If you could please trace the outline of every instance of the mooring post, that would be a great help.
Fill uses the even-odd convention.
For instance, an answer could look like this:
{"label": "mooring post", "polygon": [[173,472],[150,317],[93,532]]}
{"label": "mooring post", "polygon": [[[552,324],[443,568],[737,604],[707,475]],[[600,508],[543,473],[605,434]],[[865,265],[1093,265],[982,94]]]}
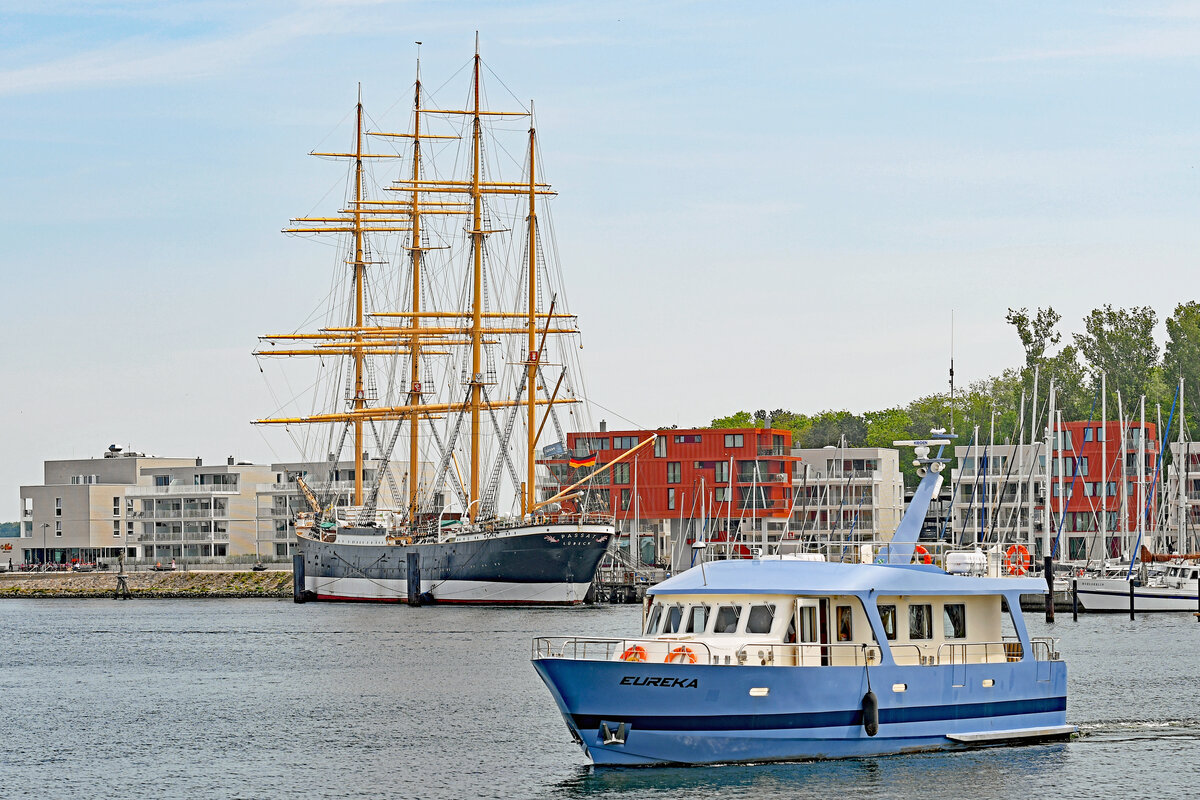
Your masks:
{"label": "mooring post", "polygon": [[305,603],[304,589],[305,580],[304,559],[302,554],[296,553],[293,557],[293,589],[294,593],[293,598],[295,603]]}
{"label": "mooring post", "polygon": [[1054,623],[1054,584],[1053,557],[1048,555],[1044,557],[1044,572],[1045,578],[1048,588],[1045,604],[1045,621],[1049,623]]}
{"label": "mooring post", "polygon": [[1078,579],[1074,577],[1072,579],[1072,615],[1073,621],[1078,621]]}
{"label": "mooring post", "polygon": [[1129,584],[1129,612],[1131,621],[1135,619],[1135,583],[1133,579],[1130,579]]}
{"label": "mooring post", "polygon": [[406,576],[407,598],[408,605],[413,606],[420,606],[421,602],[420,598],[421,592],[420,561],[420,554],[416,552],[409,552],[407,555],[407,572]]}

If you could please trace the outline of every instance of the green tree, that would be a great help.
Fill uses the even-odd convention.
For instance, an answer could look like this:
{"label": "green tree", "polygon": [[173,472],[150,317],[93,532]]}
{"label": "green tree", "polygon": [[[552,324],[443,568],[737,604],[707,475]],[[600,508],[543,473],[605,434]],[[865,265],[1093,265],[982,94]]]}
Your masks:
{"label": "green tree", "polygon": [[[1194,397],[1200,384],[1200,303],[1190,301],[1176,306],[1174,313],[1166,320],[1167,340],[1163,356],[1162,381],[1167,384],[1176,384],[1181,376],[1184,380],[1184,389]],[[1189,428],[1194,437],[1200,429],[1196,426],[1200,419],[1195,403],[1184,403]]]}
{"label": "green tree", "polygon": [[817,448],[829,445],[837,446],[845,439],[845,445],[849,447],[858,447],[866,445],[867,425],[863,418],[845,410],[837,411],[828,410],[814,416],[811,420],[811,424],[802,434],[798,446],[806,448]]}
{"label": "green tree", "polygon": [[[1081,419],[1086,415],[1090,406],[1091,393],[1087,388],[1086,374],[1079,362],[1079,351],[1075,345],[1064,345],[1055,355],[1047,355],[1048,348],[1060,344],[1061,334],[1056,330],[1061,317],[1051,306],[1044,309],[1038,308],[1031,317],[1026,308],[1009,309],[1005,320],[1014,327],[1025,351],[1025,365],[1020,371],[1020,386],[1014,390],[1013,404],[1018,405],[1020,393],[1024,391],[1028,405],[1037,404],[1038,416],[1045,414],[1050,384],[1054,383],[1056,394],[1056,407],[1064,411],[1064,418]],[[1033,397],[1035,369],[1038,377],[1038,398]]]}
{"label": "green tree", "polygon": [[867,412],[863,415],[867,427],[866,440],[866,445],[870,447],[882,447],[891,448],[894,441],[908,439],[913,435],[909,432],[914,421],[906,409],[899,408],[893,408],[879,411]]}
{"label": "green tree", "polygon": [[1156,313],[1149,307],[1133,307],[1126,309],[1115,309],[1109,304],[1100,309],[1095,309],[1084,318],[1085,333],[1074,335],[1074,340],[1086,365],[1088,375],[1094,385],[1098,384],[1102,373],[1107,376],[1107,387],[1110,392],[1120,391],[1127,405],[1146,394],[1148,403],[1162,399],[1148,395],[1154,381],[1154,372],[1158,364],[1159,348],[1153,337],[1153,331],[1157,320]]}
{"label": "green tree", "polygon": [[754,418],[750,411],[739,411],[729,416],[713,419],[710,423],[709,427],[714,428],[751,428],[756,427]]}

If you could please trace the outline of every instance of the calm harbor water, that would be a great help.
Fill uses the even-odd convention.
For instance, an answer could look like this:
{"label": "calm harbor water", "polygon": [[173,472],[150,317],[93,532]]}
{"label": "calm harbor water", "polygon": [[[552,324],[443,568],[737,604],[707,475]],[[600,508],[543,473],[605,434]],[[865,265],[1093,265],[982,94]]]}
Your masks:
{"label": "calm harbor water", "polygon": [[543,610],[346,606],[263,600],[143,601],[0,601],[0,797],[77,798],[472,798],[894,798],[1151,797],[1200,794],[1200,682],[1196,667],[1200,627],[1192,615],[1082,617],[1077,624],[1061,613],[1053,630],[1030,614],[1034,635],[1058,635],[1070,672],[1069,719],[1086,734],[1072,743],[817,763],[674,769],[593,770],[574,745],[549,695],[528,663],[531,637],[540,634],[628,635],[638,628],[640,609],[630,606]]}

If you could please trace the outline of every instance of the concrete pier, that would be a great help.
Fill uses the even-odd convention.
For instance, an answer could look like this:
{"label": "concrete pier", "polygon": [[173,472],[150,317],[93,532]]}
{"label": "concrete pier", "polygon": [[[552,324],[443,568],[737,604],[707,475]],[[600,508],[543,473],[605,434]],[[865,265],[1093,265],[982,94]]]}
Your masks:
{"label": "concrete pier", "polygon": [[[272,570],[260,572],[242,571],[149,572],[125,573],[131,598],[222,598],[267,597],[290,598],[292,594],[292,571]],[[113,598],[117,582],[116,573],[0,573],[0,598]]]}

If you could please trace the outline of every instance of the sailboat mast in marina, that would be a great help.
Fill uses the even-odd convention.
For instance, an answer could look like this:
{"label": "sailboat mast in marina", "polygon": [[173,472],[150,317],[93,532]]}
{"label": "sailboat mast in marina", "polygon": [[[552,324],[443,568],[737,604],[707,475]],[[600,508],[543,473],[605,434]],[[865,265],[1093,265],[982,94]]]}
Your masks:
{"label": "sailboat mast in marina", "polygon": [[[294,234],[332,234],[343,237],[349,310],[317,331],[266,336],[257,356],[311,356],[332,365],[344,391],[326,391],[335,402],[308,413],[276,415],[256,422],[266,425],[317,427],[328,432],[316,459],[294,477],[308,499],[309,511],[297,515],[297,580],[307,599],[484,603],[581,603],[615,531],[612,515],[589,510],[585,492],[573,492],[588,476],[564,490],[538,473],[538,448],[565,443],[564,424],[583,427],[576,317],[568,311],[556,262],[544,246],[542,205],[554,193],[538,174],[538,143],[531,108],[512,111],[486,108],[481,83],[483,64],[476,47],[467,104],[442,108],[423,89],[418,61],[410,128],[402,133],[367,131],[361,97],[355,108],[354,146],[351,151],[313,154],[352,162],[347,202],[335,215],[299,218],[285,231]],[[337,496],[337,467],[348,438],[354,447],[353,496]],[[395,164],[385,200],[369,196],[367,164]],[[501,142],[513,120],[530,120],[519,147]],[[404,478],[397,479],[390,465],[402,436],[407,443]],[[392,153],[371,153],[364,147],[368,137],[398,145]],[[372,472],[364,464],[369,437],[380,456]],[[381,501],[381,485],[393,480],[392,505]],[[403,236],[391,261],[387,243]],[[501,168],[520,170],[513,179],[501,177]],[[528,155],[523,165],[507,155],[514,152]]]}

